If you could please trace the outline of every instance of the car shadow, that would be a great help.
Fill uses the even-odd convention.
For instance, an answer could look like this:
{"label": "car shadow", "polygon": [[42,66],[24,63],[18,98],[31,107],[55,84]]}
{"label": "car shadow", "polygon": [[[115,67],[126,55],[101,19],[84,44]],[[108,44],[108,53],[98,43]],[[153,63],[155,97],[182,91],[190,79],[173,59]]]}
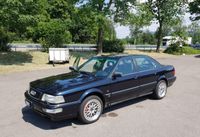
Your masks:
{"label": "car shadow", "polygon": [[29,123],[41,129],[46,130],[52,130],[68,126],[73,126],[73,124],[79,125],[83,124],[78,121],[79,120],[73,119],[66,120],[60,121],[51,121],[51,120],[36,113],[34,111],[27,107],[23,107],[21,111],[22,111],[22,116],[23,114],[22,118],[25,122]]}
{"label": "car shadow", "polygon": [[[80,122],[80,121],[76,119],[72,119],[59,121],[52,121],[49,119],[45,117],[40,116],[42,115],[37,114],[29,108],[27,107],[25,107],[21,109],[22,113],[23,117],[22,117],[24,121],[33,125],[41,129],[46,130],[53,130],[58,129],[64,127],[71,126],[72,128],[76,128],[76,125],[84,125],[84,124]],[[136,104],[145,100],[152,99],[148,96],[144,96],[136,99],[131,100],[118,104],[114,105],[111,107],[105,109],[102,115],[102,117],[108,116],[112,117],[111,113],[114,114],[113,111],[120,109],[124,107]]]}

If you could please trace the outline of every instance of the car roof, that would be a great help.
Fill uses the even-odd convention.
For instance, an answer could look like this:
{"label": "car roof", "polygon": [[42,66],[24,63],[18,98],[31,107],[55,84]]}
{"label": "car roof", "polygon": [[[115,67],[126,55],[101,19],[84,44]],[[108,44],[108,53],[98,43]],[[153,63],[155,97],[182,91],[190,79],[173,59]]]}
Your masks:
{"label": "car roof", "polygon": [[148,55],[136,54],[113,54],[111,55],[105,55],[95,56],[98,57],[104,57],[111,58],[115,58],[119,59],[125,57],[135,57],[133,56],[137,57],[142,56],[142,57],[146,57]]}

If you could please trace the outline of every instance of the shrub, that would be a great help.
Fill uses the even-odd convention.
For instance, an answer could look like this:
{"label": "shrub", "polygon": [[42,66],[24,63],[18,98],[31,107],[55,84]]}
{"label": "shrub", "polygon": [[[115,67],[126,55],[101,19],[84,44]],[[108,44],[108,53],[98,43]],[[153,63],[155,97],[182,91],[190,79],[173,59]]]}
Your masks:
{"label": "shrub", "polygon": [[103,42],[103,52],[113,52],[122,53],[125,49],[123,41],[119,40],[115,40],[109,41],[107,40]]}
{"label": "shrub", "polygon": [[164,53],[173,54],[180,54],[182,51],[181,52],[182,48],[181,48],[179,43],[177,43],[170,45],[164,52]]}
{"label": "shrub", "polygon": [[191,47],[187,46],[180,47],[179,45],[181,44],[178,43],[176,43],[171,45],[163,52],[165,53],[177,55],[188,54],[186,55],[195,54],[200,54],[200,50],[195,49]]}

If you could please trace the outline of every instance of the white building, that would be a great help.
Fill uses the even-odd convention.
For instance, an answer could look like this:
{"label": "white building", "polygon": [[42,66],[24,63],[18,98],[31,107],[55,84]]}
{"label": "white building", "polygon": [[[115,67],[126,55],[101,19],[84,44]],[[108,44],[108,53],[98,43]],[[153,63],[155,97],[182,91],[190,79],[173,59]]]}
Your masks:
{"label": "white building", "polygon": [[[171,36],[167,36],[163,37],[163,46],[166,47],[170,46],[170,45],[175,43],[178,42],[184,42],[186,44],[191,45],[192,43],[192,37],[188,37],[184,39],[180,38],[181,37]],[[181,44],[180,46],[182,46]]]}

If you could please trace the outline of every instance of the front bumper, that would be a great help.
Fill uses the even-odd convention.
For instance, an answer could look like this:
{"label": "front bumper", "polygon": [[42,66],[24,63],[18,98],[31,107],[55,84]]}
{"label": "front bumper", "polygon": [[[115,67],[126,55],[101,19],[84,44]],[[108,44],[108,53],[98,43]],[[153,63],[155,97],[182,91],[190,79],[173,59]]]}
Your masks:
{"label": "front bumper", "polygon": [[[43,102],[32,97],[26,92],[25,93],[25,101],[28,102],[30,108],[41,115],[49,118],[54,121],[56,121],[66,119],[77,117],[78,112],[80,104],[77,100],[77,102],[73,102],[61,104],[58,104],[54,105]],[[54,112],[58,110],[62,110],[61,112],[59,111],[56,113]]]}

